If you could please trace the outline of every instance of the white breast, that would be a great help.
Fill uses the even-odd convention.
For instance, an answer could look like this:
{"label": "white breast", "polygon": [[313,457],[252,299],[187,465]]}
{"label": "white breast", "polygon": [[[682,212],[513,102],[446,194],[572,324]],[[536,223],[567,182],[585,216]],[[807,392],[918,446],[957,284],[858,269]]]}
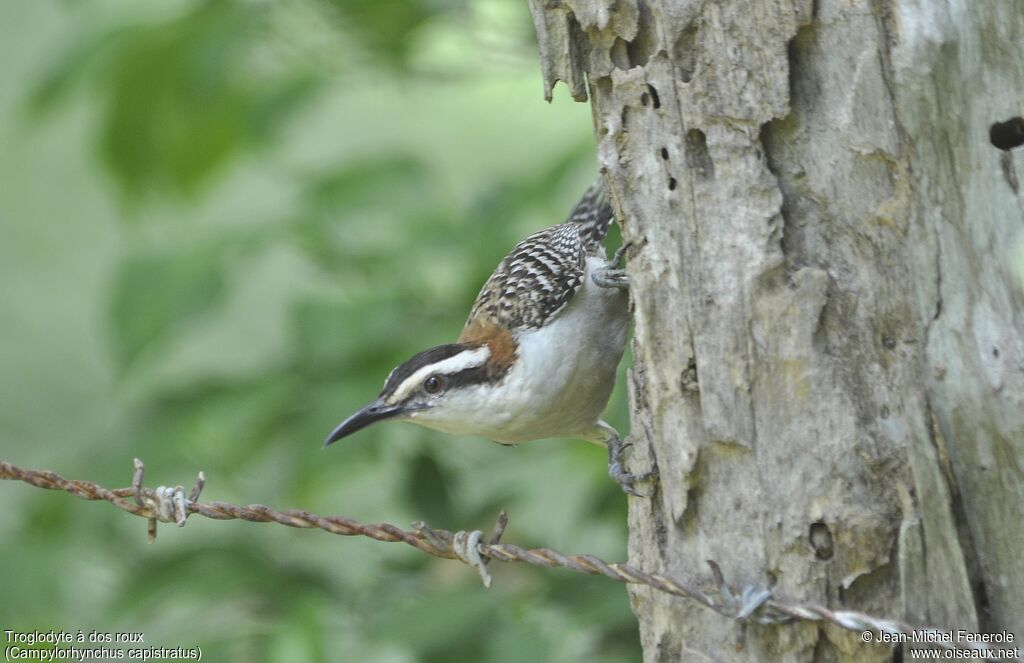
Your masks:
{"label": "white breast", "polygon": [[446,403],[444,420],[426,420],[434,417],[413,418],[416,423],[447,432],[480,436],[506,443],[516,443],[552,437],[589,437],[606,405],[614,385],[616,370],[625,348],[629,323],[626,292],[615,289],[602,288],[593,283],[590,274],[608,264],[602,257],[588,257],[584,283],[563,311],[542,328],[519,333],[516,338],[518,345],[517,359],[500,384],[476,386]]}

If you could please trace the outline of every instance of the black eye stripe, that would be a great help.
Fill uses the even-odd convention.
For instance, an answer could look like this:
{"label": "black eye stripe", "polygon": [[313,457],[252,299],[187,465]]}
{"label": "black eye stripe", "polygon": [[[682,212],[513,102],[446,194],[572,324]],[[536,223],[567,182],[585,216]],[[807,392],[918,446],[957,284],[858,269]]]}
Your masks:
{"label": "black eye stripe", "polygon": [[445,383],[445,388],[450,390],[459,387],[464,387],[489,381],[490,377],[486,366],[466,369],[446,376]]}
{"label": "black eye stripe", "polygon": [[439,362],[454,356],[468,349],[467,344],[448,344],[431,348],[416,355],[394,369],[385,384],[380,395],[391,394],[408,378],[414,373],[425,366]]}

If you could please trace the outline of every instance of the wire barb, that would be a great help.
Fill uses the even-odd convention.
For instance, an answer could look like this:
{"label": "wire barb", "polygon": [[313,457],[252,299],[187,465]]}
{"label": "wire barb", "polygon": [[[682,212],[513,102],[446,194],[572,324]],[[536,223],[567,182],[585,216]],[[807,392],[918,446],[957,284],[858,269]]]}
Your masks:
{"label": "wire barb", "polygon": [[508,515],[506,511],[502,510],[499,515],[491,534],[490,538],[488,540],[488,545],[494,545],[498,544],[506,529],[508,522]]}
{"label": "wire barb", "polygon": [[133,461],[134,468],[131,491],[137,505],[153,514],[147,517],[147,537],[149,544],[156,541],[158,522],[173,522],[183,528],[190,512],[188,506],[197,500],[205,484],[205,474],[200,470],[195,484],[187,500],[184,493],[184,489],[180,484],[174,487],[160,486],[152,490],[145,490],[142,485],[144,477],[144,463],[136,457]]}
{"label": "wire barb", "polygon": [[471,532],[463,531],[456,532],[453,538],[452,548],[459,559],[465,563],[477,569],[485,588],[490,589],[492,582],[492,578],[486,567],[486,563],[480,553],[479,547],[484,533],[478,529]]}
{"label": "wire barb", "polygon": [[[499,542],[508,521],[505,511],[500,514],[491,537],[484,544],[481,531],[455,532],[431,528],[422,522],[413,523],[412,532],[388,523],[364,523],[342,516],[321,516],[302,510],[278,511],[260,504],[240,506],[217,501],[206,503],[196,501],[206,481],[201,471],[188,500],[181,487],[150,489],[142,487],[144,468],[141,460],[135,459],[132,487],[111,490],[88,481],[67,479],[51,471],[23,469],[0,460],[0,479],[17,480],[40,488],[66,491],[83,499],[107,501],[124,511],[150,520],[150,541],[155,538],[156,521],[182,523],[191,513],[215,520],[239,519],[254,522],[273,522],[294,528],[317,528],[336,535],[366,537],[385,542],[402,542],[432,556],[448,559],[459,559],[476,568],[486,586],[490,585],[486,561],[520,562],[543,567],[559,567],[592,575],[601,575],[621,583],[644,585],[661,592],[691,599],[730,619],[767,625],[803,620],[829,623],[855,632],[876,631],[912,638],[925,632],[934,635],[929,641],[932,646],[977,652],[972,658],[982,658],[990,654],[983,643],[963,642],[940,629],[915,627],[903,622],[881,618],[854,611],[834,611],[824,606],[807,602],[788,601],[774,596],[769,589],[749,585],[738,592],[727,584],[723,573],[715,562],[709,561],[715,593],[705,592],[693,582],[681,577],[649,573],[625,563],[608,563],[592,555],[568,555],[546,548],[529,549]],[[1009,660],[1024,663],[1021,658],[1003,658]]]}

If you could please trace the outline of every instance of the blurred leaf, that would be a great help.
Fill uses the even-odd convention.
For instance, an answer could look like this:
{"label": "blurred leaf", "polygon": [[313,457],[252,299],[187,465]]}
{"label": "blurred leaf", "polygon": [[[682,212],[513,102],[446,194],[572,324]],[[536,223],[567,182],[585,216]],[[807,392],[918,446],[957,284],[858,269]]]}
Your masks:
{"label": "blurred leaf", "polygon": [[448,523],[457,521],[448,489],[451,478],[445,475],[438,463],[431,455],[420,454],[410,464],[407,484],[408,500],[428,523]]}
{"label": "blurred leaf", "polygon": [[398,192],[409,196],[409,190],[417,185],[426,174],[426,167],[418,159],[403,155],[395,155],[382,158],[362,159],[319,173],[307,188],[306,197],[315,205],[333,209],[339,207],[357,207],[368,204],[383,205],[393,203]]}
{"label": "blurred leaf", "polygon": [[[498,606],[477,583],[467,584],[462,587],[444,592],[440,591],[408,597],[386,610],[387,619],[369,626],[378,632],[378,637],[385,637],[390,641],[402,644],[428,655],[435,652],[447,657],[440,660],[466,660],[466,656],[459,656],[452,650],[459,645],[472,647],[479,654],[488,629],[487,625],[494,620]],[[478,655],[471,659],[482,660]]]}
{"label": "blurred leaf", "polygon": [[245,75],[243,65],[250,52],[254,28],[252,12],[232,2],[214,1],[199,4],[193,12],[168,24],[134,34],[121,44],[107,76],[109,100],[102,141],[106,159],[129,192],[137,192],[153,186],[166,185],[183,192],[190,191],[246,142],[260,138],[300,96],[303,86],[291,80],[286,87],[292,101],[274,86]]}
{"label": "blurred leaf", "polygon": [[413,49],[415,32],[436,14],[466,4],[464,2],[429,0],[326,0],[340,15],[343,27],[355,38],[362,42],[376,58],[389,68],[398,71],[406,69]]}
{"label": "blurred leaf", "polygon": [[583,579],[569,575],[559,575],[548,583],[548,600],[554,603],[561,604],[572,610],[573,614],[584,621],[611,627],[619,623],[628,623],[635,627],[635,622],[628,613],[621,610],[621,600],[627,593],[626,588],[620,585],[607,584],[596,578]]}
{"label": "blurred leaf", "polygon": [[105,51],[108,46],[122,36],[122,31],[111,30],[102,34],[89,34],[61,54],[58,65],[52,66],[30,93],[27,100],[26,109],[29,113],[38,117],[55,110],[56,106],[65,100],[74,83],[85,75],[86,69]]}
{"label": "blurred leaf", "polygon": [[153,413],[148,414],[146,440],[149,447],[185,450],[208,470],[228,470],[244,467],[246,462],[258,458],[258,454],[273,440],[273,433],[290,421],[298,387],[288,374],[272,373],[249,380],[220,380],[204,382],[193,380],[188,385],[161,396],[152,406]]}
{"label": "blurred leaf", "polygon": [[[370,296],[362,294],[355,302],[341,302],[332,297],[314,296],[301,297],[292,307],[291,325],[294,341],[293,345],[298,365],[310,376],[336,376],[341,368],[345,374],[364,375],[380,369],[394,361],[400,344],[407,341],[402,332],[402,326],[393,307],[386,301],[377,301],[378,307],[373,316],[362,315],[373,303]],[[372,377],[373,384],[383,383],[386,374]],[[364,339],[374,339],[368,345]]]}
{"label": "blurred leaf", "polygon": [[[303,177],[303,214],[288,226],[297,245],[324,269],[331,271],[369,263],[382,263],[381,259],[353,240],[351,231],[363,224],[369,209],[395,211],[408,209],[413,215],[432,205],[431,192],[426,183],[427,169],[419,160],[403,155],[396,155],[381,158],[359,159]],[[351,218],[354,229],[344,222]]]}
{"label": "blurred leaf", "polygon": [[[168,600],[207,601],[212,606],[231,595],[240,596],[256,601],[261,609],[274,614],[287,614],[294,604],[303,602],[314,595],[338,600],[328,573],[304,568],[284,565],[264,548],[252,545],[251,537],[242,536],[231,539],[222,537],[215,547],[197,543],[177,553],[150,552],[134,564],[123,565],[122,583],[132,591],[119,593],[111,612],[140,614],[150,610],[158,611]],[[183,577],[205,578],[202,584],[180,582]]]}
{"label": "blurred leaf", "polygon": [[65,504],[63,500],[42,499],[30,505],[24,518],[25,526],[24,532],[26,537],[31,537],[43,540],[49,532],[57,530],[66,532],[70,527],[73,517],[74,505]]}
{"label": "blurred leaf", "polygon": [[223,245],[217,244],[130,255],[121,262],[115,276],[110,310],[114,355],[122,372],[128,369],[144,351],[169,339],[188,323],[209,310],[223,299],[225,288],[223,269]]}
{"label": "blurred leaf", "polygon": [[248,3],[224,0],[204,0],[185,13],[154,25],[120,28],[77,46],[65,56],[32,95],[30,106],[38,111],[50,108],[72,81],[86,72],[83,62],[99,60],[94,88],[100,93],[104,108],[100,133],[101,154],[128,198],[133,199],[150,192],[195,193],[235,152],[268,139],[291,111],[308,98],[317,81],[310,72],[292,71],[277,74],[257,69],[256,45],[260,36],[259,13]]}
{"label": "blurred leaf", "polygon": [[[497,186],[484,192],[477,200],[474,212],[475,218],[486,219],[493,224],[507,225],[508,221],[522,215],[525,209],[537,204],[550,205],[556,193],[567,177],[573,173],[584,159],[588,160],[593,149],[592,144],[588,141],[565,153],[536,172],[526,174],[521,178],[503,181]],[[568,217],[571,207],[565,207],[564,216]]]}
{"label": "blurred leaf", "polygon": [[496,633],[493,639],[488,639],[488,654],[485,659],[491,663],[517,663],[521,661],[546,661],[551,660],[551,650],[544,633],[538,626],[534,615],[525,615],[513,620],[506,620],[502,629]]}
{"label": "blurred leaf", "polygon": [[323,630],[320,620],[320,614],[311,602],[306,602],[292,610],[288,618],[277,630],[277,634],[267,646],[267,661],[300,661],[315,663],[333,660],[323,648]]}

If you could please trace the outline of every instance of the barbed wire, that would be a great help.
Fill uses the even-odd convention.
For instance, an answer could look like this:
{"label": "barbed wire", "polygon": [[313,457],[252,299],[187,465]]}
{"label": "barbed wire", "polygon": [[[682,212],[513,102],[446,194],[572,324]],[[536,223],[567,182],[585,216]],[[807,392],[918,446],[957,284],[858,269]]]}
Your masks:
{"label": "barbed wire", "polygon": [[204,474],[199,472],[195,485],[186,499],[183,486],[143,488],[144,464],[135,458],[132,487],[109,489],[89,481],[68,479],[52,471],[23,469],[0,460],[0,479],[17,480],[40,488],[65,491],[85,500],[109,502],[124,511],[147,519],[149,541],[155,541],[157,522],[172,522],[183,527],[188,516],[194,514],[216,520],[241,520],[260,523],[272,522],[295,528],[316,528],[340,536],[362,536],[385,542],[402,542],[434,557],[460,560],[477,569],[485,586],[492,584],[486,567],[487,561],[520,562],[542,567],[559,567],[591,575],[600,575],[625,584],[644,585],[661,592],[693,600],[723,616],[743,623],[750,622],[767,625],[798,621],[826,622],[845,629],[862,633],[876,631],[898,639],[954,650],[970,651],[989,660],[1009,660],[1024,663],[1020,658],[996,658],[991,648],[974,641],[963,641],[950,632],[934,628],[916,627],[901,621],[876,617],[856,611],[834,610],[812,602],[791,601],[776,597],[770,589],[754,586],[736,587],[728,584],[717,564],[709,560],[712,589],[706,591],[696,583],[680,577],[646,572],[627,563],[610,563],[590,554],[564,554],[548,548],[528,548],[500,542],[508,517],[502,512],[489,539],[485,543],[481,531],[450,531],[432,528],[421,522],[414,523],[410,531],[389,523],[365,523],[343,516],[322,516],[303,510],[278,510],[259,504],[241,506],[219,501],[199,502],[198,498],[205,484]]}

